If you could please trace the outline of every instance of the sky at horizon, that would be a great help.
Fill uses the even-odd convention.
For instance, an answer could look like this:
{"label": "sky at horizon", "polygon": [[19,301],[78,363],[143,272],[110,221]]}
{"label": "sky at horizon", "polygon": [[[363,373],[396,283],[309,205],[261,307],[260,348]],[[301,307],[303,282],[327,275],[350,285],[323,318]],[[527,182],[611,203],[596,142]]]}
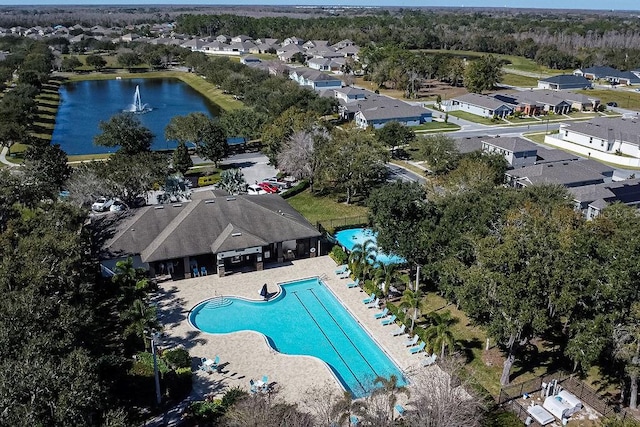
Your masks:
{"label": "sky at horizon", "polygon": [[616,0],[609,2],[603,2],[599,0],[537,0],[533,3],[529,0],[467,0],[445,1],[405,0],[325,0],[321,2],[305,0],[244,0],[240,1],[228,0],[222,1],[200,0],[189,0],[185,1],[173,0],[0,0],[0,6],[53,5],[126,5],[130,6],[141,5],[207,5],[211,6],[222,5],[264,5],[311,6],[315,5],[330,6],[358,6],[362,7],[371,6],[422,7],[494,7],[554,9],[636,11],[640,10],[640,3],[636,0]]}

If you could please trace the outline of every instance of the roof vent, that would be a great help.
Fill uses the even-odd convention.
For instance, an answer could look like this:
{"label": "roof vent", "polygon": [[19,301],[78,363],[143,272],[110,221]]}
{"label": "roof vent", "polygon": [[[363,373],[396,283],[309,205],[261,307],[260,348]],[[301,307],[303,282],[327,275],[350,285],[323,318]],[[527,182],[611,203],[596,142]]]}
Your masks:
{"label": "roof vent", "polygon": [[242,233],[240,232],[235,232],[237,233],[232,233],[231,236],[233,237],[237,237],[242,236]]}
{"label": "roof vent", "polygon": [[228,201],[232,201],[236,200],[236,197],[227,197],[226,200]]}
{"label": "roof vent", "polygon": [[182,204],[180,203],[178,204],[171,205],[174,207],[182,207]]}
{"label": "roof vent", "polygon": [[164,206],[162,205],[158,206],[155,206],[154,209],[164,209]]}
{"label": "roof vent", "polygon": [[208,199],[210,200],[205,200],[204,203],[207,204],[211,204],[215,203],[215,199]]}

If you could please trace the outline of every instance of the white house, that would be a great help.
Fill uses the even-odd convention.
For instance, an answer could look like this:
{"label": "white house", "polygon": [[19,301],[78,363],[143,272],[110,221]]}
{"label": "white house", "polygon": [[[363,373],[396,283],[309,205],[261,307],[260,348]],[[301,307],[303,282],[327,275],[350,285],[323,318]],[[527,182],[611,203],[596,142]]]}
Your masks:
{"label": "white house", "polygon": [[506,102],[502,101],[491,96],[473,93],[469,93],[452,99],[441,104],[442,109],[447,112],[452,111],[463,111],[483,117],[491,118],[495,116],[504,117],[513,113],[514,107]]}
{"label": "white house", "polygon": [[633,119],[621,118],[607,118],[602,117],[595,118],[587,122],[581,122],[561,124],[559,132],[559,136],[563,141],[587,147],[593,150],[609,153],[618,153],[637,158],[640,158],[640,122],[637,118]]}
{"label": "white house", "polygon": [[291,70],[289,76],[293,80],[302,86],[308,86],[314,90],[319,91],[329,89],[334,89],[341,88],[343,83],[339,78],[314,70],[304,67],[299,67]]}
{"label": "white house", "polygon": [[512,168],[516,168],[534,165],[537,160],[537,145],[529,141],[519,137],[497,137],[495,138],[486,138],[482,139],[482,151],[489,153],[496,153],[504,156],[507,161]]}

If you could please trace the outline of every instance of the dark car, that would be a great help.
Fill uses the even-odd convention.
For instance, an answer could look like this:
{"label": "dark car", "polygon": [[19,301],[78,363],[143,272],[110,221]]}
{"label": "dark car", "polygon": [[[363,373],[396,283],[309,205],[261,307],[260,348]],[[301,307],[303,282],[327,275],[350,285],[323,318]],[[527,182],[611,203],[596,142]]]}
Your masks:
{"label": "dark car", "polygon": [[618,106],[617,102],[608,102],[606,105],[610,107],[618,107]]}

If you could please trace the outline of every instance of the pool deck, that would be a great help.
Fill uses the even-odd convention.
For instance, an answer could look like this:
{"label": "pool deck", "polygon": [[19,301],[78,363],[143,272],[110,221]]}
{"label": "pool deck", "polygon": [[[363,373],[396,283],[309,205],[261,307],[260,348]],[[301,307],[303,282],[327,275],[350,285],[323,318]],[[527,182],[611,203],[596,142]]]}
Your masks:
{"label": "pool deck", "polygon": [[158,305],[160,320],[164,327],[161,345],[167,348],[180,345],[189,350],[195,370],[201,357],[213,358],[218,354],[222,367],[220,372],[209,374],[197,370],[192,397],[198,399],[209,393],[220,394],[235,386],[248,390],[250,379],[258,380],[267,374],[269,381],[278,383],[278,396],[288,402],[298,403],[319,392],[341,393],[342,389],[329,368],[321,361],[312,357],[284,355],[273,350],[262,335],[256,332],[240,332],[216,335],[201,332],[188,323],[188,312],[199,303],[215,296],[236,296],[257,300],[262,300],[259,294],[263,284],[267,283],[269,292],[278,291],[276,284],[310,277],[319,276],[387,353],[411,379],[411,371],[440,369],[435,366],[425,368],[419,367],[426,353],[411,355],[404,345],[407,335],[392,337],[391,332],[397,325],[383,326],[372,316],[381,310],[367,308],[361,301],[367,295],[359,288],[347,288],[348,279],[339,279],[334,271],[337,267],[334,261],[327,256],[308,259],[297,260],[258,272],[239,273],[220,278],[216,275],[159,283],[160,290],[153,301]]}

